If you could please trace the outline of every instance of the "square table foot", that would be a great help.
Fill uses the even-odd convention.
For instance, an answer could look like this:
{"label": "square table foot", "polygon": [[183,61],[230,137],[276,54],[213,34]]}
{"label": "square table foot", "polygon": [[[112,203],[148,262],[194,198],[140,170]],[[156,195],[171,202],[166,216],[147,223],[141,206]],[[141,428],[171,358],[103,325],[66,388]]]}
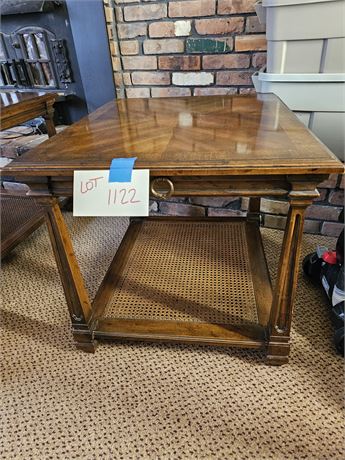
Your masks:
{"label": "square table foot", "polygon": [[95,353],[98,343],[97,341],[93,341],[88,343],[79,342],[75,342],[75,344],[76,348],[85,352],[90,353]]}
{"label": "square table foot", "polygon": [[266,364],[274,366],[278,366],[286,364],[289,362],[289,356],[268,355],[267,355],[266,360]]}
{"label": "square table foot", "polygon": [[266,360],[267,364],[272,365],[280,365],[287,364],[289,360],[290,346],[289,344],[281,344],[277,345],[269,343],[268,350]]}
{"label": "square table foot", "polygon": [[74,339],[74,343],[76,347],[76,348],[88,353],[95,353],[98,344],[97,340],[92,339],[91,336],[83,334],[79,334],[74,332],[73,335]]}

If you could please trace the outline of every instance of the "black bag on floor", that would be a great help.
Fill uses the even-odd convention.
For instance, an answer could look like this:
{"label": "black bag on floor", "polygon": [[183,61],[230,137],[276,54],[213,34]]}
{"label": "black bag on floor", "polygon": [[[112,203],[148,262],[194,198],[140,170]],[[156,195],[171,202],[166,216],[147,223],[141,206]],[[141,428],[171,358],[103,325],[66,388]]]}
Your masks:
{"label": "black bag on floor", "polygon": [[315,283],[322,286],[328,298],[331,305],[331,317],[335,330],[334,340],[337,351],[344,356],[344,303],[345,299],[344,276],[344,229],[338,238],[335,251],[330,251],[325,247],[318,247],[316,251],[306,256],[303,261],[303,269],[305,274]]}

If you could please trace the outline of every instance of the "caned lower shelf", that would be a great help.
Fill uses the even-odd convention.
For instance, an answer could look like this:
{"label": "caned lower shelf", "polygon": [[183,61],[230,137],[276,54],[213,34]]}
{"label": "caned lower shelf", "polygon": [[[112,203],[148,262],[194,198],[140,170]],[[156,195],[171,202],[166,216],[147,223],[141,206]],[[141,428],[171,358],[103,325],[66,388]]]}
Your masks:
{"label": "caned lower shelf", "polygon": [[13,248],[28,236],[44,222],[44,211],[32,198],[19,196],[11,196],[1,195],[0,200],[1,244],[1,258],[5,257]]}
{"label": "caned lower shelf", "polygon": [[247,222],[243,219],[185,218],[149,218],[132,222],[96,296],[93,306],[96,320],[95,338],[123,338],[140,340],[189,342],[259,348],[265,346],[266,330],[272,298],[272,290],[259,229],[256,223]]}

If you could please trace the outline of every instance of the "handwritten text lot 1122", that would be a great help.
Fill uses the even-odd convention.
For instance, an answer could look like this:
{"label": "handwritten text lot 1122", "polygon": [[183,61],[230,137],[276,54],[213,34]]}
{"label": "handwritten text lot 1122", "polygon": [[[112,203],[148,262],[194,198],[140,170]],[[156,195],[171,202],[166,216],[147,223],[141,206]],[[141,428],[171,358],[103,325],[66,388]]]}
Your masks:
{"label": "handwritten text lot 1122", "polygon": [[149,211],[149,170],[132,170],[132,182],[109,182],[109,170],[91,170],[87,171],[74,171],[73,216],[147,216]]}

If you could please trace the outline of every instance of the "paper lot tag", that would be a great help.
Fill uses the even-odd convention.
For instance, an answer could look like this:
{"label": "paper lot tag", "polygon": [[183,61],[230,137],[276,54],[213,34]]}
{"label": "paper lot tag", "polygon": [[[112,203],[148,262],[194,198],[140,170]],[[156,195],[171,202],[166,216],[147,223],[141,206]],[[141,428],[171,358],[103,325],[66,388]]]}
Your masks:
{"label": "paper lot tag", "polygon": [[148,216],[149,210],[149,170],[132,170],[132,182],[109,182],[109,170],[90,170],[86,171],[74,171],[73,216]]}

